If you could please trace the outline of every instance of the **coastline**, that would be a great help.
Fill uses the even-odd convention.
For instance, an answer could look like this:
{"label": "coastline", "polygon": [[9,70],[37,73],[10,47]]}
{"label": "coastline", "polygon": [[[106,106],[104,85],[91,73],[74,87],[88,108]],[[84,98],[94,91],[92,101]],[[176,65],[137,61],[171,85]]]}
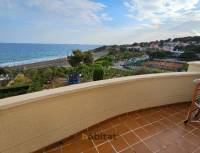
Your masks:
{"label": "coastline", "polygon": [[82,51],[91,51],[101,46],[99,45],[78,44],[53,44],[25,43],[0,43],[0,67],[15,68],[21,68],[25,67],[30,68],[40,67],[57,66],[68,66],[68,62],[63,58],[65,58],[71,54],[73,50],[79,49]]}
{"label": "coastline", "polygon": [[[32,69],[36,68],[34,69],[41,68],[52,67],[56,66],[57,67],[70,67],[70,65],[68,61],[67,57],[63,57],[65,58],[60,58],[49,60],[36,62],[24,64],[12,66],[9,66],[9,68],[16,69]],[[107,54],[108,52],[104,50],[99,52],[95,52],[94,50],[92,51],[94,60],[95,60]]]}
{"label": "coastline", "polygon": [[50,60],[37,62],[26,64],[19,65],[15,66],[11,66],[8,68],[19,69],[24,69],[28,68],[26,69],[42,68],[57,66],[58,67],[68,67],[70,66],[66,57],[65,58],[61,58]]}

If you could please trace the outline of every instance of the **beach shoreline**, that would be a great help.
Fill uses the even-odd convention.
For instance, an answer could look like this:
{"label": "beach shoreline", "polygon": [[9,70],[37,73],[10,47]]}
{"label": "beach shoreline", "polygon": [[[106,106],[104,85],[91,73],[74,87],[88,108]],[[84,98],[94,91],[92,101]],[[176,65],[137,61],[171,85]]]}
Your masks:
{"label": "beach shoreline", "polygon": [[9,66],[9,68],[16,69],[33,69],[42,68],[53,67],[57,66],[55,67],[68,67],[70,66],[68,60],[66,56],[65,58],[61,58],[50,60],[37,62],[26,64],[19,65],[13,66]]}
{"label": "beach shoreline", "polygon": [[[4,68],[19,69],[35,69],[39,68],[56,67],[70,67],[70,65],[68,61],[67,57],[63,57],[63,58],[52,59],[40,61],[35,61],[37,62],[23,64],[23,63],[18,65],[6,66],[0,66],[0,67]],[[93,58],[94,60],[98,60],[96,59],[103,57],[101,56],[105,56],[108,52],[104,50],[98,51],[100,52],[97,52],[93,50],[92,49]]]}

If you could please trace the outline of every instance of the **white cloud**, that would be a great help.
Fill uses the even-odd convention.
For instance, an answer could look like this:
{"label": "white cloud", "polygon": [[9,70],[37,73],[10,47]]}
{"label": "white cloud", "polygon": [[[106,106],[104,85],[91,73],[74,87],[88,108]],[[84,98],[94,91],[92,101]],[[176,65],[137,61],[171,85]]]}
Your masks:
{"label": "white cloud", "polygon": [[[179,37],[197,35],[199,35],[200,29],[200,6],[197,5],[200,4],[200,0],[124,0],[124,5],[128,10],[127,16],[132,19],[136,21],[138,26],[140,25],[144,27],[139,30],[134,31],[130,32],[135,41],[147,41]],[[131,37],[127,36],[125,40],[130,43]]]}
{"label": "white cloud", "polygon": [[185,19],[189,16],[191,16],[195,17],[199,19],[199,11],[197,10],[193,10],[196,8],[199,1],[200,0],[125,0],[124,3],[124,4],[128,9],[129,13],[127,15],[128,17],[139,20],[140,21],[146,21],[146,20],[152,23],[162,23],[169,19],[177,19],[175,20],[181,19]]}
{"label": "white cloud", "polygon": [[17,16],[20,11],[21,15],[24,13],[29,14],[33,14],[40,18],[41,17],[47,18],[54,17],[62,19],[68,22],[68,23],[72,22],[73,23],[84,23],[82,24],[100,23],[107,20],[112,20],[112,19],[108,14],[103,11],[106,7],[104,4],[90,0],[22,0],[1,0],[0,3],[0,16],[3,11],[7,11],[7,12],[15,10]]}
{"label": "white cloud", "polygon": [[[133,23],[130,19],[126,18],[129,23],[120,24],[120,26],[111,24],[104,24],[105,21],[109,21],[113,19],[106,13],[106,6],[104,4],[91,0],[0,0],[0,17],[9,18],[9,22],[0,28],[0,32],[3,40],[0,41],[15,42],[29,42],[52,43],[79,43],[119,44],[153,40],[166,39],[172,37],[178,37],[192,35],[200,35],[200,10],[196,5],[200,0],[124,0],[124,4],[128,10],[127,16],[137,21]],[[115,20],[117,22],[117,16]]]}

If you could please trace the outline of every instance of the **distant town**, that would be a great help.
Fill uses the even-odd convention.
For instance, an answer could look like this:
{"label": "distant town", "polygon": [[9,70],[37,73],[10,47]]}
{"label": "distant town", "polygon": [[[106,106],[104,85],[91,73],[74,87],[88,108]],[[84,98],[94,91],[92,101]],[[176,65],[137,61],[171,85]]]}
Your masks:
{"label": "distant town", "polygon": [[178,38],[147,42],[136,43],[130,44],[121,45],[103,46],[94,50],[94,52],[98,55],[104,56],[109,55],[115,55],[115,56],[121,52],[126,55],[124,58],[117,60],[115,64],[114,65],[115,68],[128,69],[137,69],[142,66],[152,67],[170,71],[180,71],[184,64],[185,64],[189,61],[199,60],[200,58],[200,36],[196,36],[192,37],[186,37]]}

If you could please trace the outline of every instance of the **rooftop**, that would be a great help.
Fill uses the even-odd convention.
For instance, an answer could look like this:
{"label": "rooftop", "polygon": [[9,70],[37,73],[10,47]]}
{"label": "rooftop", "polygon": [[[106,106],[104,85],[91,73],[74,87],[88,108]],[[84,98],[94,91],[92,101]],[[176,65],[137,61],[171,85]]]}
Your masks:
{"label": "rooftop", "polygon": [[[153,108],[136,111],[124,114],[110,119],[100,123],[90,128],[79,133],[54,144],[44,148],[36,153],[200,153],[200,124],[196,124],[192,123],[186,125],[183,123],[186,118],[188,110],[189,103],[179,103],[181,104],[176,104]],[[115,135],[117,136],[112,138],[90,139],[83,139],[85,135],[89,136],[94,135]]]}

